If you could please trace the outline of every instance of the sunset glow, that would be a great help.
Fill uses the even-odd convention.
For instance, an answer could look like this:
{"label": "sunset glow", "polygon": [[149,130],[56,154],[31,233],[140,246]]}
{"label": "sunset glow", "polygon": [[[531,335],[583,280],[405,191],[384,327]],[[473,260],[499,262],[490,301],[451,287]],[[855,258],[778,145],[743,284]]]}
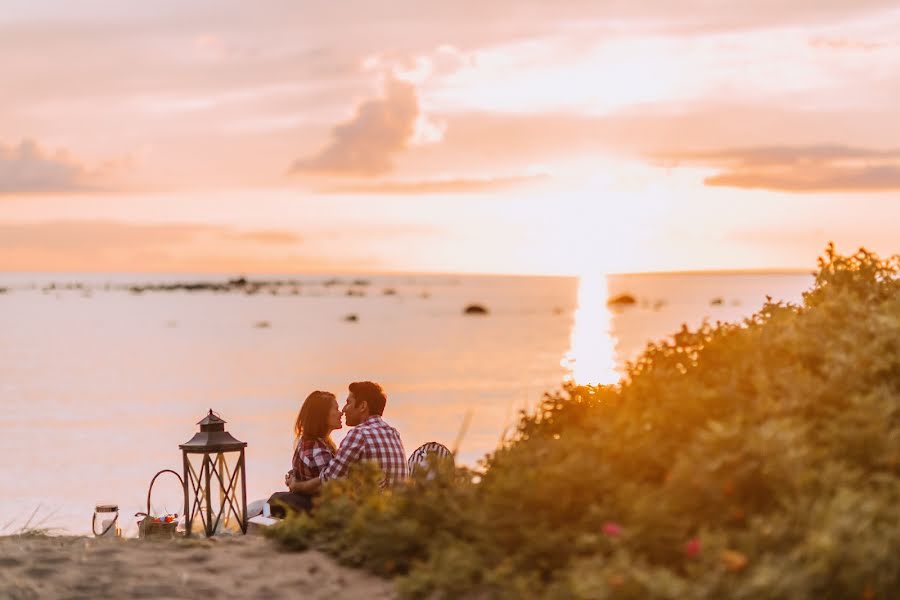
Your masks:
{"label": "sunset glow", "polygon": [[814,7],[691,2],[674,5],[660,2],[629,8],[577,2],[471,3],[370,3],[332,8],[326,3],[264,2],[261,8],[237,2],[168,3],[140,8],[106,0],[68,5],[11,0],[0,17],[4,93],[0,114],[0,270],[223,272],[457,272],[545,274],[702,269],[806,268],[830,239],[847,251],[863,245],[886,254],[897,250],[893,223],[900,222],[900,82],[900,12],[890,3],[828,1]]}

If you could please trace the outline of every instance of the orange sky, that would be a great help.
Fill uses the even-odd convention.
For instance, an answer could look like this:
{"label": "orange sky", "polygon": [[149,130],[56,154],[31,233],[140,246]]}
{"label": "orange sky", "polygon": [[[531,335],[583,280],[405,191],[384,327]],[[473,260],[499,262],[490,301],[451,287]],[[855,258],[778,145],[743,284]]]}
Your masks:
{"label": "orange sky", "polygon": [[886,255],[900,248],[900,10],[882,1],[753,2],[655,1],[627,4],[602,0],[417,2],[390,0],[319,2],[164,1],[145,4],[95,0],[68,3],[5,0],[0,22],[0,270],[250,272],[428,271],[533,273],[749,268],[811,268],[829,239],[845,252],[864,245]]}

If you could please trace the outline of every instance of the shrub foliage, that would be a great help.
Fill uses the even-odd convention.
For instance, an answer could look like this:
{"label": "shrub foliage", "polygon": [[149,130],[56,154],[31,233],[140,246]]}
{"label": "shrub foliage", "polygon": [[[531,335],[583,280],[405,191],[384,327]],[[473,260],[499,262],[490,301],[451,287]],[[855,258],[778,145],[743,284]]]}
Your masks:
{"label": "shrub foliage", "polygon": [[485,459],[477,472],[443,465],[390,494],[377,493],[377,473],[362,468],[349,479],[328,485],[314,514],[288,519],[271,534],[291,548],[319,547],[347,562],[396,579],[399,592],[409,597],[677,599],[681,598],[866,599],[889,598],[900,589],[900,256],[885,261],[862,249],[854,256],[839,256],[830,246],[820,262],[815,284],[798,306],[769,302],[745,322],[683,329],[670,340],[649,345],[617,386],[570,386],[546,397],[533,413],[522,415],[515,435]]}

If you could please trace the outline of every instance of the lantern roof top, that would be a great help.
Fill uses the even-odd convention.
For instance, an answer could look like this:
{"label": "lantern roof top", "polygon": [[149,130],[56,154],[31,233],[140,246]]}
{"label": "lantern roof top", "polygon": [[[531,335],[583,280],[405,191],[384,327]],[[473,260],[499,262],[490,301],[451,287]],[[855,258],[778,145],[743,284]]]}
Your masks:
{"label": "lantern roof top", "polygon": [[207,415],[203,416],[205,417],[196,423],[199,425],[203,425],[216,424],[220,423],[223,424],[227,422],[223,419],[211,409],[210,409]]}
{"label": "lantern roof top", "polygon": [[210,453],[242,450],[248,444],[239,440],[225,430],[224,426],[226,422],[210,408],[209,413],[197,423],[200,427],[200,431],[196,433],[189,441],[179,445],[179,448],[188,453]]}

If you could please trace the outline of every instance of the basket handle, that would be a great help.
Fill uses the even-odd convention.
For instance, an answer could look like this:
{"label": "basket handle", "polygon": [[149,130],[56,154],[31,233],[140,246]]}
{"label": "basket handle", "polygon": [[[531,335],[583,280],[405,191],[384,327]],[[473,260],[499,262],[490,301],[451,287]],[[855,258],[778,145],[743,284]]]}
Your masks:
{"label": "basket handle", "polygon": [[173,470],[169,469],[163,469],[156,473],[152,479],[148,490],[147,499],[147,510],[146,515],[149,516],[151,509],[151,498],[153,486],[156,480],[161,474],[166,473],[170,473],[176,476],[181,484],[183,492],[184,490],[184,481],[180,475]]}

